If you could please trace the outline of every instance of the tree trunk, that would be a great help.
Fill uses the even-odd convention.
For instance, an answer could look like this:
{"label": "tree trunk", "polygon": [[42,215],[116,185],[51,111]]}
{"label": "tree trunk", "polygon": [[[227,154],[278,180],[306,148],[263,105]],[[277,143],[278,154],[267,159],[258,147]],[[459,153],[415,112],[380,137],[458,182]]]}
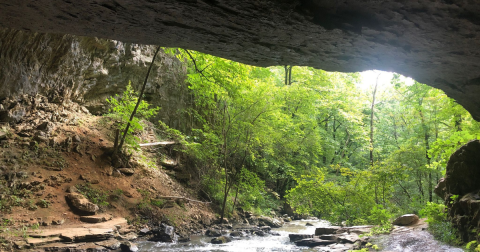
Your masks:
{"label": "tree trunk", "polygon": [[233,205],[232,210],[232,216],[235,209],[236,202],[238,195],[239,188],[237,185],[237,188],[235,196]]}
{"label": "tree trunk", "polygon": [[124,142],[130,126],[130,122],[132,121],[141,102],[146,86],[148,78],[155,60],[158,53],[161,47],[159,46],[158,46],[153,57],[151,62],[144,80],[144,82],[140,93],[135,107],[132,113],[125,129],[121,140],[118,146],[114,150],[113,155],[116,155],[118,151],[119,149],[120,151],[123,146]]}
{"label": "tree trunk", "polygon": [[[424,133],[425,153],[425,155],[427,162],[428,167],[431,163],[431,159],[428,153],[430,148],[429,141],[429,130],[427,125],[426,122],[422,107],[423,103],[423,99],[419,99],[419,112],[422,126]],[[433,188],[432,173],[430,170],[428,173],[428,188],[429,202],[433,202]]]}
{"label": "tree trunk", "polygon": [[373,153],[374,149],[374,131],[373,133],[374,128],[373,126],[374,114],[375,98],[378,84],[379,78],[381,74],[382,73],[378,74],[372,95],[371,111],[370,126],[370,163],[372,167],[374,163]]}

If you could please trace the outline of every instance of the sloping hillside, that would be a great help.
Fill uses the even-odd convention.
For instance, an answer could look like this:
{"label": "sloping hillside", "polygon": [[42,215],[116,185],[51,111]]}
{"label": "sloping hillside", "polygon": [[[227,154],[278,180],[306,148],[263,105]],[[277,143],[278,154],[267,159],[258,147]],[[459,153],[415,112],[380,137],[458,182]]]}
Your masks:
{"label": "sloping hillside", "polygon": [[[0,208],[3,221],[0,228],[4,246],[8,247],[10,239],[21,239],[21,234],[36,229],[52,229],[59,225],[70,227],[83,224],[78,215],[67,202],[66,197],[69,191],[76,191],[87,196],[91,202],[99,206],[98,214],[107,214],[113,217],[124,217],[133,225],[140,227],[148,223],[163,221],[177,227],[177,232],[181,235],[203,228],[203,224],[209,224],[214,215],[211,210],[209,204],[173,198],[169,199],[164,196],[171,196],[199,200],[193,191],[183,185],[188,182],[189,177],[177,171],[181,166],[175,156],[171,157],[167,154],[175,154],[171,147],[144,147],[134,153],[126,169],[116,169],[111,166],[111,160],[108,153],[113,145],[113,122],[110,118],[91,115],[87,109],[72,102],[56,103],[40,95],[32,96],[25,95],[17,98],[4,100],[2,105],[6,110],[0,116],[11,125],[3,124],[0,136]],[[160,141],[152,125],[147,123],[146,130],[139,136],[142,142],[153,142]],[[175,177],[175,173],[182,175],[184,184],[179,183]],[[177,162],[170,162],[169,173],[161,164],[169,165],[169,159]]]}

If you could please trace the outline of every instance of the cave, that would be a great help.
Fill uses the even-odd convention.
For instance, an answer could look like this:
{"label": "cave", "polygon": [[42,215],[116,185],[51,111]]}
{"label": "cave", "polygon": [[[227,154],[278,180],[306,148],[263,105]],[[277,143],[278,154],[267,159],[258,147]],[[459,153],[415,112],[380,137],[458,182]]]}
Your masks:
{"label": "cave", "polygon": [[285,0],[168,0],[161,1],[143,0],[132,1],[120,0],[78,1],[64,0],[5,0],[0,2],[0,27],[44,33],[54,33],[106,38],[127,42],[191,49],[249,64],[260,66],[285,65],[309,66],[329,71],[354,72],[374,69],[395,72],[411,77],[418,81],[443,90],[469,111],[476,120],[480,120],[480,75],[477,70],[480,64],[480,25],[480,2],[474,1],[446,0],[429,1],[425,0],[412,1],[304,0],[289,1]]}

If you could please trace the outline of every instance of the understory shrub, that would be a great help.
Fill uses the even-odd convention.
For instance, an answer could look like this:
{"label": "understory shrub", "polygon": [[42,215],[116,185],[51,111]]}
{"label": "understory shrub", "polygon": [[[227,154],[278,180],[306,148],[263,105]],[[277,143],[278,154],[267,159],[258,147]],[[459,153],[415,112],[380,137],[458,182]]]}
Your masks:
{"label": "understory shrub", "polygon": [[428,202],[426,206],[420,212],[421,217],[426,217],[428,225],[428,231],[438,240],[454,246],[460,245],[462,243],[457,230],[452,223],[447,220],[447,215],[445,205],[431,202]]}

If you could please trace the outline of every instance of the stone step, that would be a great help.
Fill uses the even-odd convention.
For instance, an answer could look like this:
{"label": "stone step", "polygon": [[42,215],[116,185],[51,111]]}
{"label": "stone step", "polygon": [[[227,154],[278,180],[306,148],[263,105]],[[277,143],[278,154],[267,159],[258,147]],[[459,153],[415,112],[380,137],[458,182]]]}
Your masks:
{"label": "stone step", "polygon": [[108,221],[113,219],[112,215],[106,214],[102,214],[100,215],[95,215],[85,216],[81,216],[80,219],[82,222],[91,223],[99,223]]}
{"label": "stone step", "polygon": [[38,249],[42,249],[44,251],[75,251],[77,247],[78,247],[84,244],[85,243],[50,243],[52,244],[48,244],[37,247]]}
{"label": "stone step", "polygon": [[32,246],[39,246],[47,244],[60,242],[62,239],[59,237],[50,237],[38,238],[28,237],[26,240],[26,242]]}
{"label": "stone step", "polygon": [[101,223],[93,224],[86,224],[80,227],[67,227],[52,229],[47,229],[37,230],[28,234],[30,240],[27,240],[28,243],[37,246],[44,244],[58,242],[76,242],[74,243],[89,241],[100,241],[107,240],[114,237],[114,231],[116,231],[118,227],[125,226],[127,223],[126,219],[122,218],[116,218],[109,221]]}
{"label": "stone step", "polygon": [[95,241],[99,241],[108,239],[114,237],[114,230],[110,228],[73,228],[71,229],[67,229],[62,231],[60,237],[63,241],[72,242]]}

